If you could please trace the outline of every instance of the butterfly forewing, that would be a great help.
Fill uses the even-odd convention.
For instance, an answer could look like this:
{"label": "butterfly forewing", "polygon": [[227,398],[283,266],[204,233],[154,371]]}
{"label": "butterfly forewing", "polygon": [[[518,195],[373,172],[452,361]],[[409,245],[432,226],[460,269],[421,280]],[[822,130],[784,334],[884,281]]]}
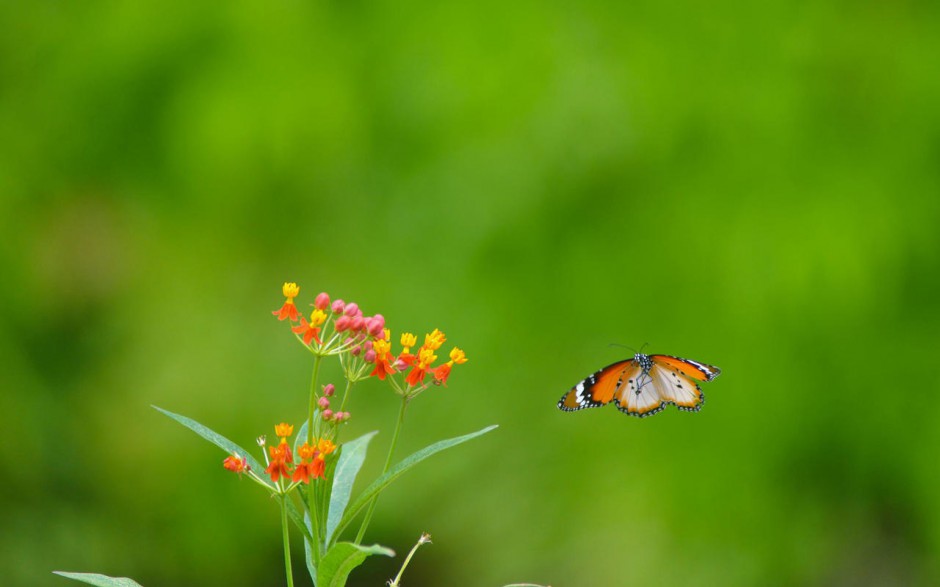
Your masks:
{"label": "butterfly forewing", "polygon": [[680,371],[686,376],[699,381],[709,381],[717,377],[721,372],[719,368],[695,361],[668,355],[650,355],[651,361],[655,364],[659,364],[667,366]]}
{"label": "butterfly forewing", "polygon": [[613,399],[622,385],[625,375],[629,371],[639,372],[639,369],[631,359],[612,364],[592,374],[577,384],[562,397],[558,403],[558,407],[565,411],[574,411],[587,408],[598,407],[605,405]]}

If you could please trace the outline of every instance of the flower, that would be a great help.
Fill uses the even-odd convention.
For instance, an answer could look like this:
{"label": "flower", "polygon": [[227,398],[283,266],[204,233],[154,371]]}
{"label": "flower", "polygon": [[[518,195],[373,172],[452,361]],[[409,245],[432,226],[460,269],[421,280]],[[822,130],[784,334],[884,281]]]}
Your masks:
{"label": "flower", "polygon": [[239,474],[250,469],[246,458],[239,456],[236,452],[223,461],[224,468],[228,470]]}
{"label": "flower", "polygon": [[433,370],[435,381],[445,385],[450,374],[452,366],[455,364],[464,364],[467,360],[464,351],[454,346],[449,355],[451,360]]}
{"label": "flower", "polygon": [[326,315],[324,311],[320,309],[315,309],[311,314],[311,318],[309,323],[304,317],[300,318],[300,325],[291,328],[294,333],[302,335],[304,343],[309,345],[311,340],[315,340],[319,344],[323,344],[319,337],[320,327],[326,320]]}
{"label": "flower", "polygon": [[418,353],[417,361],[406,378],[406,382],[410,385],[415,386],[423,381],[430,366],[438,357],[434,354],[434,350],[426,346],[422,346]]}
{"label": "flower", "polygon": [[282,321],[288,317],[293,322],[298,320],[298,312],[293,300],[299,293],[299,288],[296,283],[290,282],[285,282],[282,287],[282,294],[286,297],[286,301],[280,309],[272,312],[273,315],[278,316],[278,319]]}
{"label": "flower", "polygon": [[325,456],[331,453],[335,450],[335,445],[330,441],[326,439],[321,439],[313,446],[306,443],[298,449],[298,453],[302,461],[296,468],[291,479],[295,482],[301,481],[309,484],[311,478],[314,479],[323,478],[325,470]]}
{"label": "flower", "polygon": [[282,442],[286,442],[286,438],[292,434],[293,430],[293,426],[285,423],[281,423],[275,426],[275,431],[276,435],[280,438]]}
{"label": "flower", "polygon": [[390,344],[388,340],[389,336],[387,329],[385,338],[374,341],[372,351],[367,351],[366,355],[374,353],[375,368],[370,375],[378,376],[379,380],[384,380],[387,375],[395,374],[395,371],[390,362]]}
{"label": "flower", "polygon": [[426,335],[425,340],[424,347],[433,350],[439,349],[446,340],[445,335],[439,329],[435,329],[432,333]]}
{"label": "flower", "polygon": [[270,475],[272,481],[276,483],[281,477],[290,478],[290,472],[289,467],[293,462],[293,456],[285,438],[277,447],[269,447],[269,452],[271,460],[265,472]]}

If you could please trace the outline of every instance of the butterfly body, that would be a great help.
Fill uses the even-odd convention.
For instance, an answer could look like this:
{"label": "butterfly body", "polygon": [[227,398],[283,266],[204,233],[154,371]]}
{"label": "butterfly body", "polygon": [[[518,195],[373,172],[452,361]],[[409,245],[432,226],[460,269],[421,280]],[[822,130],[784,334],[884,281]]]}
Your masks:
{"label": "butterfly body", "polygon": [[609,365],[592,374],[577,384],[560,399],[557,406],[564,411],[575,411],[587,408],[598,407],[614,402],[619,410],[632,416],[645,417],[662,411],[666,405],[672,404],[684,411],[699,411],[705,399],[697,381],[709,381],[720,375],[720,369],[713,366],[669,355],[649,355],[637,353],[632,358]]}

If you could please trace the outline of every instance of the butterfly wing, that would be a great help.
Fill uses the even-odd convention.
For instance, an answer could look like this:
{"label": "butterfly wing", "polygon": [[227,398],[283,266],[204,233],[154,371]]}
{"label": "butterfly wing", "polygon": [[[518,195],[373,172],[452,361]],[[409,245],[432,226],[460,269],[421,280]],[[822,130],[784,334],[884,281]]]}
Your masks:
{"label": "butterfly wing", "polygon": [[560,399],[557,405],[562,411],[575,411],[587,408],[599,407],[608,404],[624,387],[624,381],[631,378],[635,380],[636,376],[641,370],[632,358],[609,365],[592,374],[577,384]]}
{"label": "butterfly wing", "polygon": [[689,378],[700,381],[709,381],[717,377],[722,372],[719,368],[688,359],[667,355],[650,355],[651,361],[656,365],[668,368],[673,371],[677,371]]}
{"label": "butterfly wing", "polygon": [[627,378],[625,384],[622,388],[616,405],[619,410],[627,414],[638,417],[646,417],[662,411],[668,402],[656,379],[653,375],[654,366],[649,373],[645,372],[639,367]]}
{"label": "butterfly wing", "polygon": [[658,392],[664,403],[670,403],[676,405],[681,411],[699,411],[705,400],[704,394],[697,383],[683,372],[679,368],[654,362],[653,366],[650,371],[650,375]]}

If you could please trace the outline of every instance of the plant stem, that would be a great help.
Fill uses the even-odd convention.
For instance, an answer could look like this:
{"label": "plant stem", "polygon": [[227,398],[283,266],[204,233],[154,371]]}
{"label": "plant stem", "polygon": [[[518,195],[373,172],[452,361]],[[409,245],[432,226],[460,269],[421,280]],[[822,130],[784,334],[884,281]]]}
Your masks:
{"label": "plant stem", "polygon": [[[403,396],[397,423],[383,470],[382,475],[388,472],[390,467],[394,452],[403,422],[406,408],[408,403],[408,396]],[[360,545],[366,530],[371,520],[376,504],[378,497],[378,493],[371,501],[360,528],[354,543]]]}
{"label": "plant stem", "polygon": [[317,396],[317,384],[319,369],[322,358],[320,355],[316,355],[314,365],[311,382],[310,396],[308,412],[307,433],[307,443],[313,445],[313,432],[314,418]]}
{"label": "plant stem", "polygon": [[288,587],[293,587],[292,569],[291,565],[289,544],[288,523],[286,501],[287,497],[282,495],[281,498],[281,505],[283,537],[284,546],[285,568]]}
{"label": "plant stem", "polygon": [[[319,522],[315,485],[308,487],[307,494],[307,507],[311,523],[311,534],[314,538],[311,545],[311,551],[313,555],[315,566],[319,564],[320,557]],[[317,355],[315,359],[311,383],[310,397],[308,414],[307,429],[307,443],[313,446],[314,431],[314,419],[317,395],[317,384],[319,368],[323,356]]]}
{"label": "plant stem", "polygon": [[413,547],[407,556],[397,576],[389,583],[389,587],[400,587],[400,580],[405,570],[416,551],[421,545],[430,542],[430,536],[427,534],[422,534],[417,543]]}

